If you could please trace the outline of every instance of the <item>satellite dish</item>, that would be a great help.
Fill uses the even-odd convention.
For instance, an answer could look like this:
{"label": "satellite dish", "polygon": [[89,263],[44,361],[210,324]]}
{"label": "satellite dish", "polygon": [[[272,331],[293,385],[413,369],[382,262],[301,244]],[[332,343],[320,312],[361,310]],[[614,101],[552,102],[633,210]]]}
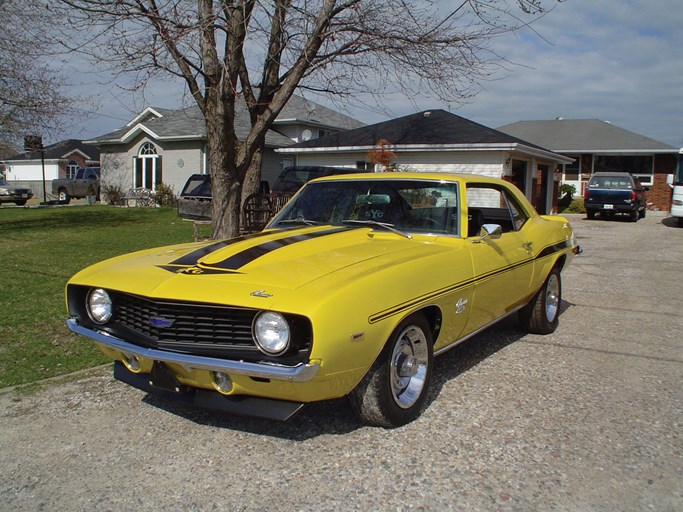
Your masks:
{"label": "satellite dish", "polygon": [[307,141],[311,139],[312,135],[312,133],[309,129],[305,129],[302,133],[302,139],[303,141]]}

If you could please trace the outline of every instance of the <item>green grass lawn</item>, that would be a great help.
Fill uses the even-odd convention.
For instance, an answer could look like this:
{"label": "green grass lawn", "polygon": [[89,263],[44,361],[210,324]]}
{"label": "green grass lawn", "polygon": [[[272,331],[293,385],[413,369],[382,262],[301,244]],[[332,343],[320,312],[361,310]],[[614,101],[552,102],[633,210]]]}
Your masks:
{"label": "green grass lawn", "polygon": [[179,220],[173,208],[120,208],[108,206],[71,206],[55,208],[0,208],[0,388],[20,384],[28,383],[95,366],[107,361],[91,341],[71,334],[65,325],[66,312],[63,289],[68,279],[79,270],[91,264],[113,256],[141,249],[193,240],[192,223]]}

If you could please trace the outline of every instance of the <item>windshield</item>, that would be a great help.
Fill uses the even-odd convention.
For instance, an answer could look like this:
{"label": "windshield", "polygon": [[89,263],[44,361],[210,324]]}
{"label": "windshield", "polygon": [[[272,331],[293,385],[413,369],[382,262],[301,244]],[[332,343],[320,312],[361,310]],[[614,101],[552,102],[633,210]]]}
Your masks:
{"label": "windshield", "polygon": [[372,223],[371,227],[379,227],[383,225],[403,231],[454,235],[458,233],[457,184],[432,181],[388,179],[383,181],[354,179],[346,181],[322,181],[307,184],[301,191],[274,219],[269,226],[278,228],[287,227],[297,223],[312,225],[349,225],[363,223]]}

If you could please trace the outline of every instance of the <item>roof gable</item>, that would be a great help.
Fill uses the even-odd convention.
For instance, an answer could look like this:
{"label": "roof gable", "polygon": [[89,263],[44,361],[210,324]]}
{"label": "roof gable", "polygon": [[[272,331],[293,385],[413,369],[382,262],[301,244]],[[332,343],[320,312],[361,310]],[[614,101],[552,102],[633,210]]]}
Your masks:
{"label": "roof gable", "polygon": [[502,126],[499,130],[530,141],[558,152],[572,153],[631,152],[677,152],[677,149],[669,145],[624,129],[607,122],[596,119],[584,120],[575,120],[558,119],[554,120],[521,121]]}

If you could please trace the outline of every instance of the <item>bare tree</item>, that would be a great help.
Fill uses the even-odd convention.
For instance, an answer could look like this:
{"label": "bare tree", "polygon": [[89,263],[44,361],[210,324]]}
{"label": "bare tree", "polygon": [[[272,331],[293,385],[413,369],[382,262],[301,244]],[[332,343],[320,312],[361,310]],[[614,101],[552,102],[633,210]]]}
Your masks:
{"label": "bare tree", "polygon": [[[342,99],[360,93],[374,93],[380,101],[382,93],[393,89],[412,96],[427,93],[442,99],[459,100],[476,92],[476,83],[494,71],[498,57],[488,50],[488,42],[495,35],[515,29],[545,11],[542,1],[553,3],[558,0],[501,0],[450,2],[430,0],[60,0],[70,10],[71,24],[82,27],[92,38],[72,48],[109,62],[121,72],[136,74],[139,86],[160,72],[181,78],[205,117],[213,194],[213,237],[231,236],[238,233],[242,197],[250,193],[258,182],[266,133],[296,89],[335,95]],[[235,129],[235,116],[244,107],[252,125],[246,137],[238,138]]]}
{"label": "bare tree", "polygon": [[52,14],[43,3],[37,0],[0,0],[0,17],[2,24],[0,31],[0,143],[6,146],[16,147],[25,135],[32,134],[47,135],[56,132],[64,115],[70,114],[75,100],[63,93],[64,78],[52,66],[53,62],[45,59],[53,44],[53,40],[49,37],[50,29],[54,24]]}

